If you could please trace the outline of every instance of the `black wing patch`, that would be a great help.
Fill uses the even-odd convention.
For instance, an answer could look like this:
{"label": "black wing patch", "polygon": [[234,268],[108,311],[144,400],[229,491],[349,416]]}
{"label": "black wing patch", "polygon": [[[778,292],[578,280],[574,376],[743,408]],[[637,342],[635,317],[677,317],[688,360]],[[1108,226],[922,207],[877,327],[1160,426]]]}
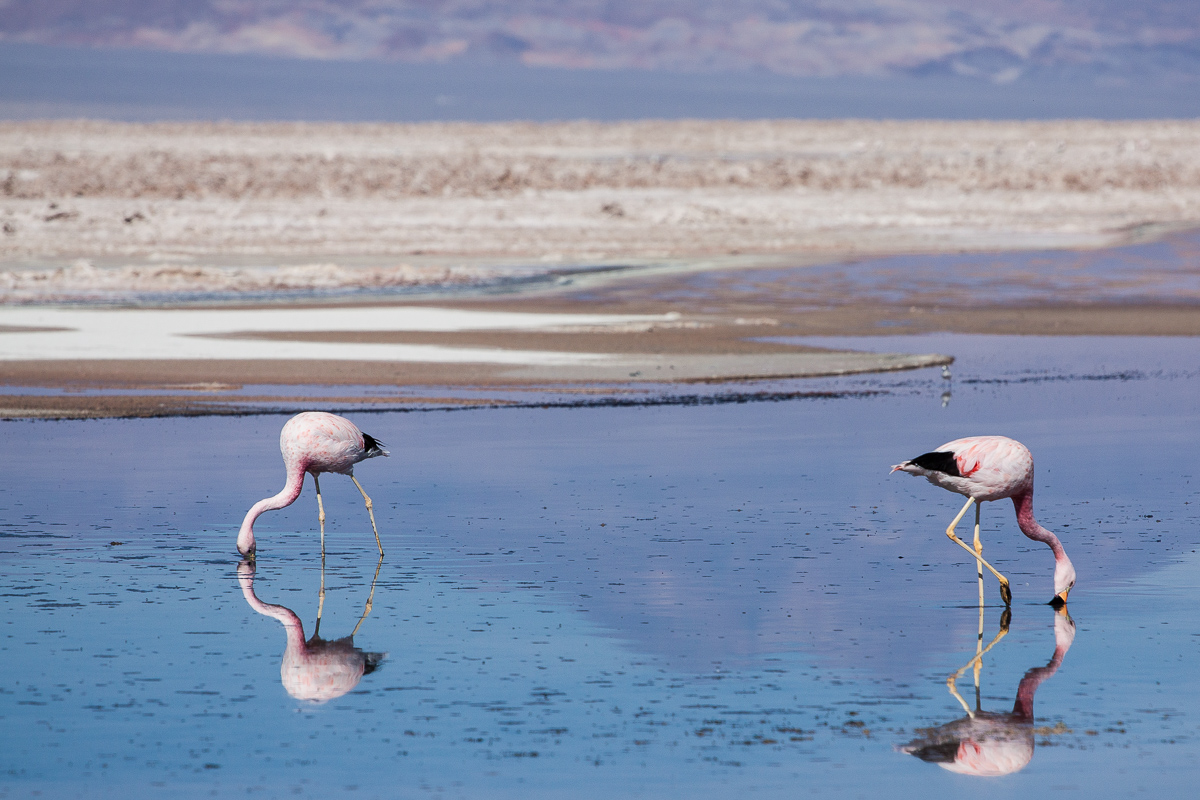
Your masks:
{"label": "black wing patch", "polygon": [[383,444],[368,434],[363,433],[363,438],[365,450],[368,457],[381,453],[383,449]]}
{"label": "black wing patch", "polygon": [[925,762],[932,763],[954,763],[957,757],[960,742],[955,740],[949,742],[927,745],[926,746],[905,751]]}
{"label": "black wing patch", "polygon": [[947,451],[942,452],[931,452],[923,454],[915,458],[910,462],[926,470],[937,471],[953,477],[962,477],[957,465],[955,453]]}

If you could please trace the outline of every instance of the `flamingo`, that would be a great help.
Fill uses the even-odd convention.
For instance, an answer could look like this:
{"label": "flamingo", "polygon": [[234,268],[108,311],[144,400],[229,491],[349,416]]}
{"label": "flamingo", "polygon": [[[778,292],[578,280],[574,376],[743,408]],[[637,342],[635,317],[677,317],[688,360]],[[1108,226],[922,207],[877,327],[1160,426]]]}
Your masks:
{"label": "flamingo", "polygon": [[282,509],[294,502],[301,494],[305,472],[312,475],[317,495],[321,536],[322,559],[324,559],[324,528],[325,518],[318,477],[319,473],[332,472],[349,476],[364,498],[381,557],[383,552],[373,513],[373,502],[352,473],[355,464],[369,458],[389,455],[380,442],[363,432],[346,418],[326,412],[303,412],[288,420],[280,433],[280,445],[286,470],[285,487],[275,496],[263,499],[251,507],[244,518],[237,540],[238,551],[245,557],[252,558],[256,549],[253,524],[264,511]]}
{"label": "flamingo", "polygon": [[[1029,450],[1019,442],[1003,436],[979,436],[959,439],[946,443],[936,450],[894,466],[892,470],[925,477],[933,484],[967,497],[967,501],[945,531],[947,536],[970,553],[999,580],[1001,593],[1006,606],[1011,605],[1011,591],[1008,579],[983,559],[980,537],[980,503],[1010,497],[1015,507],[1018,525],[1026,537],[1049,545],[1055,557],[1053,606],[1065,604],[1077,575],[1060,541],[1054,534],[1037,523],[1033,514],[1033,459]],[[972,504],[976,504],[974,550],[955,534],[955,528]],[[981,602],[983,589],[982,568],[979,573]]]}

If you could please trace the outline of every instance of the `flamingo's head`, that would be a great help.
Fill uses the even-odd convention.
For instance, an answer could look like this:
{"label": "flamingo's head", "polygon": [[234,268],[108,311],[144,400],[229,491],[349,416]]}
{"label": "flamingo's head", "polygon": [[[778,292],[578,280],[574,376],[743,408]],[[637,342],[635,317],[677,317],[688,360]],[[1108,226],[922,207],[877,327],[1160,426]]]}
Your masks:
{"label": "flamingo's head", "polygon": [[1054,576],[1054,583],[1055,597],[1050,603],[1057,606],[1065,605],[1069,593],[1076,581],[1076,574],[1070,559],[1063,555],[1061,559],[1056,559],[1056,564]]}
{"label": "flamingo's head", "polygon": [[252,561],[255,557],[256,545],[253,529],[253,519],[251,516],[254,510],[252,509],[241,526],[237,540],[237,548],[239,552],[243,557]]}

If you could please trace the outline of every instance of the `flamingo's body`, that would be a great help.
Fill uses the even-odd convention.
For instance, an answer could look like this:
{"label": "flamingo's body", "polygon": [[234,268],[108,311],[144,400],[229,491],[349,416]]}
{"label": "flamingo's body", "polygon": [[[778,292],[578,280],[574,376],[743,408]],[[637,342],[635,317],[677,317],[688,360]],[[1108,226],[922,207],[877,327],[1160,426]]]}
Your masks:
{"label": "flamingo's body", "polygon": [[374,519],[372,501],[352,474],[354,465],[368,458],[390,455],[379,442],[361,431],[349,419],[326,412],[303,412],[290,419],[280,433],[280,446],[286,470],[286,485],[277,495],[259,501],[247,513],[241,526],[237,542],[238,549],[243,556],[251,556],[255,551],[254,522],[264,511],[281,509],[293,503],[301,494],[305,473],[312,474],[317,493],[322,549],[324,555],[324,514],[318,479],[318,474],[329,472],[348,475],[352,479],[362,495],[369,513],[381,555],[383,551]]}
{"label": "flamingo's body", "polygon": [[1003,436],[979,436],[953,440],[935,450],[894,466],[892,470],[926,477],[931,483],[967,497],[968,501],[947,529],[947,536],[970,552],[1000,580],[1002,596],[1006,604],[1012,603],[1008,580],[983,559],[979,533],[979,506],[976,506],[975,544],[974,550],[954,534],[955,527],[971,505],[1006,498],[1013,499],[1019,528],[1028,538],[1047,544],[1055,554],[1054,603],[1065,603],[1076,578],[1074,568],[1058,538],[1034,520],[1032,503],[1034,467],[1031,452],[1019,442]]}

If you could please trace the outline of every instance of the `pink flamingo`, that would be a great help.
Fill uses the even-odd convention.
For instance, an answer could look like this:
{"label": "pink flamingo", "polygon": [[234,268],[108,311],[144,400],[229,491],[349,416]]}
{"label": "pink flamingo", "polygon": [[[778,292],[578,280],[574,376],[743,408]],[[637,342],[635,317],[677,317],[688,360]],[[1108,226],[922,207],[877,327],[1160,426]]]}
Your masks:
{"label": "pink flamingo", "polygon": [[[1006,605],[1012,604],[1009,580],[983,559],[980,537],[980,508],[976,505],[974,550],[957,536],[954,529],[971,505],[1010,497],[1015,505],[1018,526],[1028,538],[1047,544],[1054,554],[1055,561],[1053,605],[1064,604],[1076,579],[1075,571],[1060,541],[1054,534],[1037,523],[1033,515],[1033,485],[1034,467],[1031,452],[1019,442],[1003,436],[977,436],[950,441],[933,451],[896,465],[891,469],[926,477],[931,483],[967,497],[967,502],[945,531],[947,536],[970,553],[999,580],[1002,597]],[[982,603],[982,568],[978,571]]]}
{"label": "pink flamingo", "polygon": [[369,458],[389,455],[380,442],[359,430],[353,423],[343,417],[325,412],[303,412],[290,419],[280,433],[280,445],[286,470],[286,485],[277,495],[259,501],[246,513],[237,540],[238,551],[244,556],[252,558],[255,551],[254,522],[264,511],[281,509],[293,503],[301,494],[305,472],[312,475],[318,500],[322,558],[324,558],[324,530],[325,516],[319,485],[318,474],[328,472],[344,474],[350,477],[364,498],[381,557],[383,552],[373,513],[373,502],[353,475],[354,464]]}

